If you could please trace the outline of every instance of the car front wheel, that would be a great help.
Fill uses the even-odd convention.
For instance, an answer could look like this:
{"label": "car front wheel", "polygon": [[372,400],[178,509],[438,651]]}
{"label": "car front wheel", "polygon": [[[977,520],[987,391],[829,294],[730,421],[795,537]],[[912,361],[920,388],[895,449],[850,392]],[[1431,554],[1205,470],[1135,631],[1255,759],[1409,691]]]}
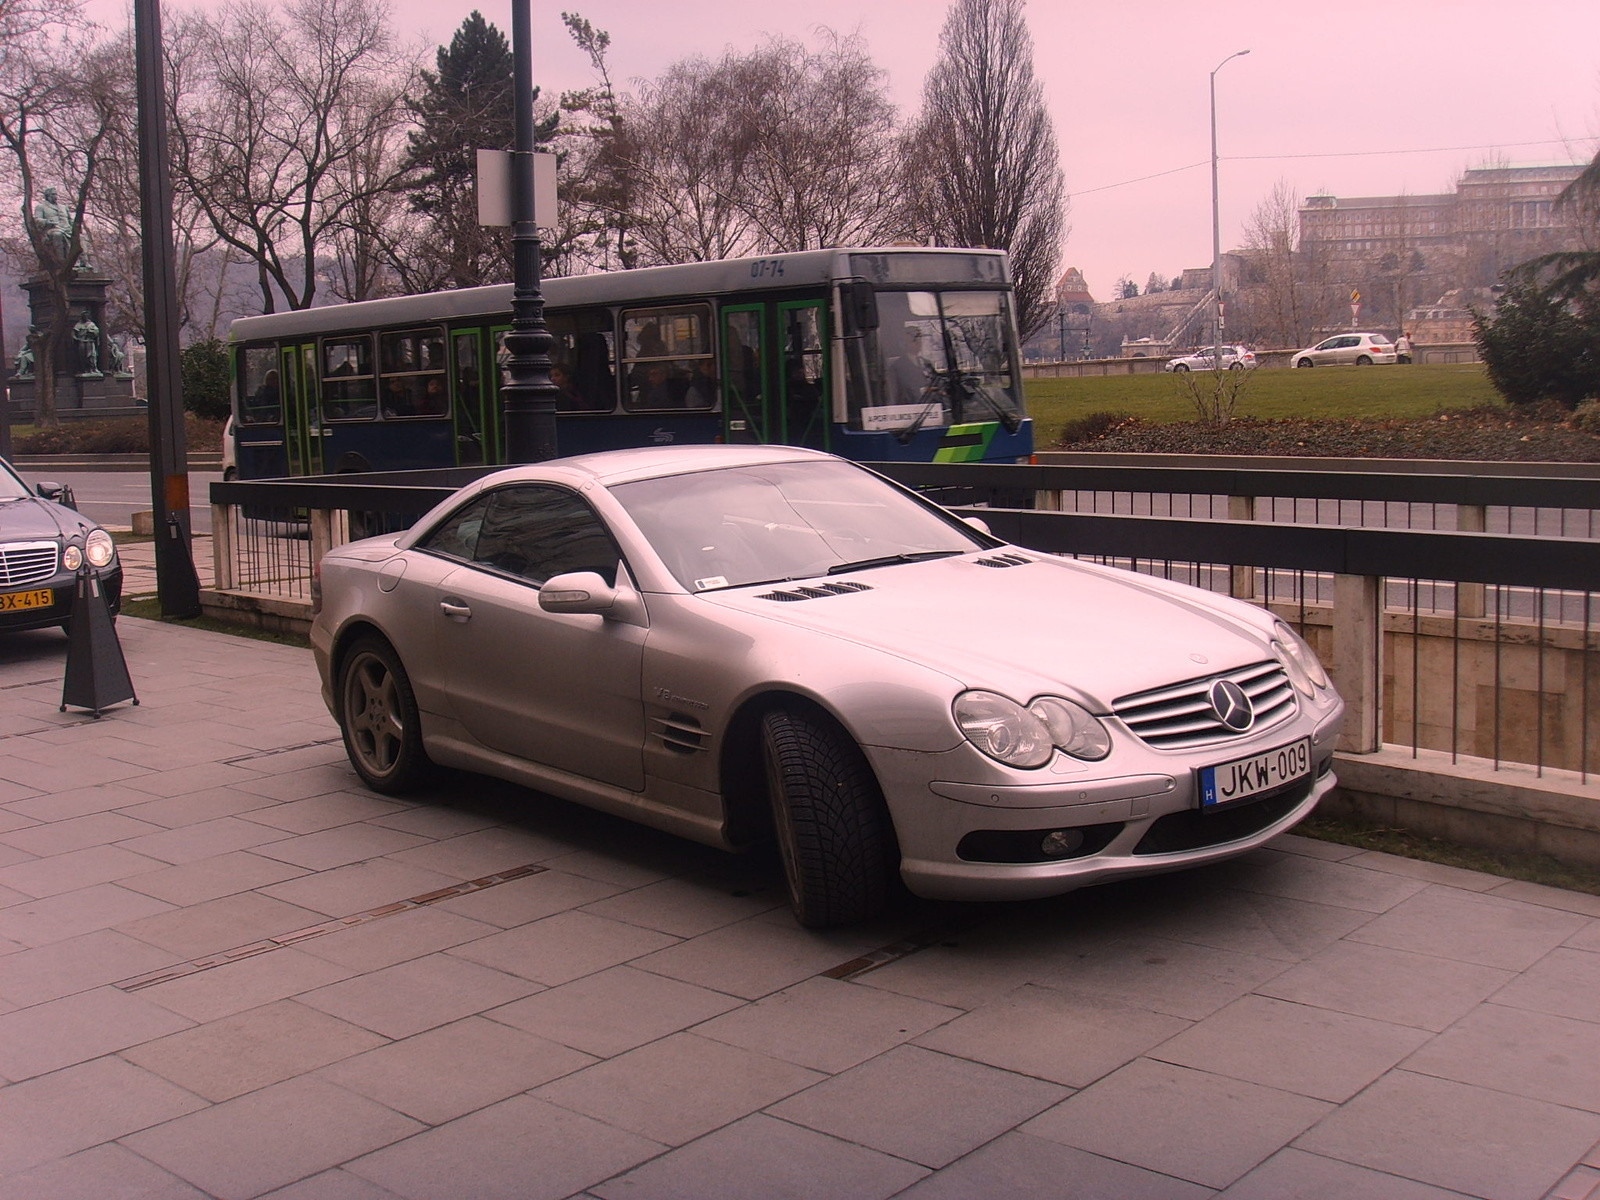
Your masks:
{"label": "car front wheel", "polygon": [[1173,365],[1172,369],[1174,373],[1188,373],[1191,369],[1186,365],[1181,363]]}
{"label": "car front wheel", "polygon": [[792,909],[799,924],[808,928],[827,928],[862,921],[880,912],[887,902],[891,873],[896,855],[892,826],[879,789],[864,755],[844,731],[825,718],[799,708],[775,708],[764,716],[761,725],[768,795]]}
{"label": "car front wheel", "polygon": [[1296,360],[1295,366],[1298,368],[1310,368],[1315,366],[1315,363],[1311,360],[1307,358]]}
{"label": "car front wheel", "polygon": [[433,769],[421,742],[419,713],[410,681],[393,647],[379,637],[364,637],[345,655],[339,676],[339,720],[349,761],[367,786],[381,793],[396,794],[411,790],[426,781]]}

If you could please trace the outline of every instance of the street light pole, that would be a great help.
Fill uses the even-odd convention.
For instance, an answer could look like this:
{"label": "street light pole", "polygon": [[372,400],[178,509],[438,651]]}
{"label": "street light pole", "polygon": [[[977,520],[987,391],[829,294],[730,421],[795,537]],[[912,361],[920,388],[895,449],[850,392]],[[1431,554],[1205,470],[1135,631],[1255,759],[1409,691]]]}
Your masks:
{"label": "street light pole", "polygon": [[506,462],[514,464],[543,461],[557,457],[556,408],[557,387],[550,378],[552,338],[544,318],[544,301],[541,288],[541,246],[534,212],[534,175],[535,123],[533,101],[530,0],[512,0],[515,142],[513,156],[513,273],[512,328],[505,338],[509,381],[503,389],[506,435]]}
{"label": "street light pole", "polygon": [[1210,103],[1213,251],[1212,279],[1213,287],[1213,370],[1221,370],[1221,301],[1222,275],[1220,245],[1219,180],[1215,79],[1217,74],[1228,61],[1251,52],[1245,49],[1226,56],[1210,73]]}

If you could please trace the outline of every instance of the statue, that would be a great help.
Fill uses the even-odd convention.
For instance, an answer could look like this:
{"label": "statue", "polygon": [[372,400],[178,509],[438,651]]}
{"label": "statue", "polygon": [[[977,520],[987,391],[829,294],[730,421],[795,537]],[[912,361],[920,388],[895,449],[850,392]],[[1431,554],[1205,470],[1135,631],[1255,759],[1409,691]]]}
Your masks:
{"label": "statue", "polygon": [[[74,223],[68,210],[59,203],[56,188],[51,187],[44,189],[42,200],[35,206],[34,220],[45,243],[63,263],[68,259],[74,239]],[[74,274],[90,274],[94,269],[85,249],[80,246],[78,260],[74,267]]]}
{"label": "statue", "polygon": [[115,338],[107,338],[105,345],[110,375],[119,378],[132,378],[132,374],[127,365],[126,355],[121,345]]}
{"label": "statue", "polygon": [[37,327],[31,324],[16,357],[14,377],[19,380],[30,380],[34,378],[35,364],[35,347],[38,334]]}
{"label": "statue", "polygon": [[80,364],[79,378],[103,378],[102,373],[99,368],[99,349],[101,333],[100,328],[94,322],[88,309],[83,309],[80,315],[80,319],[72,331],[72,337],[77,346]]}

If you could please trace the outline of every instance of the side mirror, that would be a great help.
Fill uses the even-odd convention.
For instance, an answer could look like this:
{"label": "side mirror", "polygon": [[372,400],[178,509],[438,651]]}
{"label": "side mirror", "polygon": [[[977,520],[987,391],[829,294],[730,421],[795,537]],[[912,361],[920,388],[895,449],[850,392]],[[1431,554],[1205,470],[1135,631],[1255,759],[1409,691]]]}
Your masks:
{"label": "side mirror", "polygon": [[590,571],[578,571],[560,574],[549,579],[539,588],[539,605],[543,610],[554,613],[608,615],[616,603],[618,592],[597,573]]}
{"label": "side mirror", "polygon": [[51,481],[40,481],[36,486],[36,492],[40,497],[76,510],[75,497],[70,486],[59,482]]}
{"label": "side mirror", "polygon": [[990,528],[986,522],[976,517],[966,516],[961,519],[971,527],[983,534],[987,536],[993,536]]}
{"label": "side mirror", "polygon": [[875,291],[871,283],[861,279],[854,279],[841,284],[841,296],[847,332],[860,333],[877,329],[880,323]]}

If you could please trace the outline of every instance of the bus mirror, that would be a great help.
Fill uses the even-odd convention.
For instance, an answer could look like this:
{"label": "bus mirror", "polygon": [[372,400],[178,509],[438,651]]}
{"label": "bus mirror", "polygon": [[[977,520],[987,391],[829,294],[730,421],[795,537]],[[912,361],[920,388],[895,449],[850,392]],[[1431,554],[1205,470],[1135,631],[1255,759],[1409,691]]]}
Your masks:
{"label": "bus mirror", "polygon": [[865,280],[855,279],[843,284],[845,319],[851,333],[860,333],[877,329],[879,325],[879,317],[875,291],[872,284]]}

